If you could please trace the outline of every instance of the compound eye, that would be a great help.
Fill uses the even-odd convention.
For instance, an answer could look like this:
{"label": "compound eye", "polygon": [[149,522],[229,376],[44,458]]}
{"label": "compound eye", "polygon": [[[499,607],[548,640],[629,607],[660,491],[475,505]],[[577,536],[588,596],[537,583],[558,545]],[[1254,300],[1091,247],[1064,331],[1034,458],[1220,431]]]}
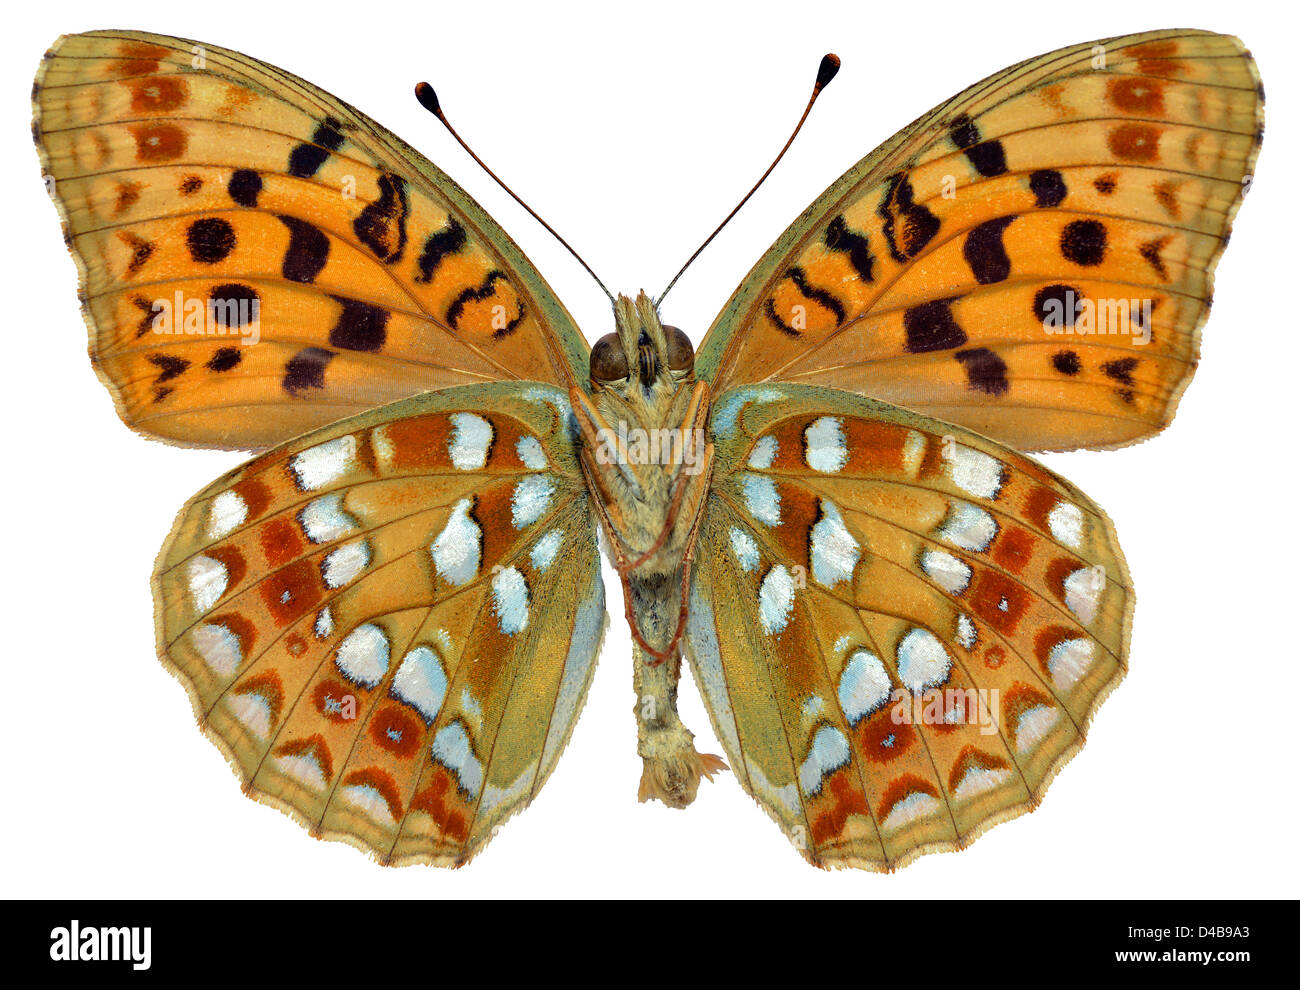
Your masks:
{"label": "compound eye", "polygon": [[595,344],[590,354],[589,369],[590,377],[595,381],[602,383],[609,383],[628,378],[629,370],[626,356],[617,333],[609,333],[600,338]]}
{"label": "compound eye", "polygon": [[694,364],[694,355],[692,343],[687,335],[677,327],[665,325],[664,329],[667,346],[668,363],[670,370],[684,374],[689,374],[693,372]]}

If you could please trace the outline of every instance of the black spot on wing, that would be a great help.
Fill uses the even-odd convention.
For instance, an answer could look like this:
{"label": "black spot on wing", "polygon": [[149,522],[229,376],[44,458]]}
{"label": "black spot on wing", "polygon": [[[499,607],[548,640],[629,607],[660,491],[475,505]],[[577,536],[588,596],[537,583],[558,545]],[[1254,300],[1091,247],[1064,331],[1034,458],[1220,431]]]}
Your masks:
{"label": "black spot on wing", "polygon": [[282,388],[291,395],[297,396],[309,388],[323,388],[325,368],[334,356],[334,352],[322,348],[310,347],[299,351],[287,362],[282,382]]}
{"label": "black spot on wing", "polygon": [[438,267],[445,258],[462,250],[467,242],[467,237],[464,229],[454,217],[449,217],[445,226],[431,234],[426,240],[417,263],[419,272],[415,280],[419,283],[430,283]]}
{"label": "black spot on wing", "polygon": [[237,283],[229,283],[216,286],[209,291],[208,312],[209,321],[229,329],[242,327],[257,319],[260,312],[260,296],[252,287]]}
{"label": "black spot on wing", "polygon": [[899,263],[905,262],[920,252],[938,232],[941,222],[927,207],[914,202],[914,192],[909,180],[903,173],[896,173],[887,180],[886,190],[877,209],[877,214],[883,220],[882,229],[891,257]]}
{"label": "black spot on wing", "polygon": [[1057,207],[1065,198],[1067,191],[1066,186],[1060,172],[1055,170],[1038,170],[1030,175],[1030,188],[1034,195],[1036,206],[1043,208]]}
{"label": "black spot on wing", "polygon": [[290,234],[289,244],[282,261],[282,274],[288,280],[305,284],[311,284],[327,264],[330,247],[329,237],[312,224],[297,217],[278,215],[278,219],[286,226]]}
{"label": "black spot on wing", "polygon": [[1060,249],[1063,257],[1079,265],[1088,267],[1099,265],[1104,258],[1107,245],[1107,234],[1105,226],[1099,220],[1072,220],[1063,230],[1060,239]]}
{"label": "black spot on wing", "polygon": [[1007,171],[1004,148],[998,140],[982,141],[979,129],[968,115],[962,114],[953,120],[949,128],[949,137],[953,144],[963,152],[971,164],[982,177],[991,177],[1003,174]]}
{"label": "black spot on wing", "polygon": [[[845,320],[846,310],[838,298],[828,291],[808,282],[806,273],[801,266],[793,266],[786,271],[784,277],[789,279],[804,297],[817,303],[830,311],[835,315],[837,326]],[[769,297],[766,306],[766,312],[780,330],[790,336],[799,337],[803,330],[782,319],[776,310],[774,297]]]}
{"label": "black spot on wing", "polygon": [[191,258],[196,262],[206,264],[215,264],[227,258],[236,246],[236,235],[233,227],[226,219],[219,217],[205,217],[197,220],[190,224],[186,232],[186,241]]}
{"label": "black spot on wing", "polygon": [[1018,217],[1008,216],[985,221],[969,232],[963,245],[963,256],[979,284],[991,284],[1007,280],[1011,270],[1011,263],[1003,243],[1004,230]]}
{"label": "black spot on wing", "polygon": [[152,354],[146,359],[161,370],[155,381],[159,383],[170,381],[182,374],[189,368],[190,364],[188,360],[173,355],[157,354]]}
{"label": "black spot on wing", "polygon": [[1081,369],[1081,363],[1077,353],[1071,350],[1061,350],[1052,355],[1052,364],[1055,370],[1062,374],[1070,376],[1078,374]]}
{"label": "black spot on wing", "polygon": [[237,366],[243,358],[239,348],[231,346],[218,349],[206,363],[205,367],[214,372],[226,372]]}
{"label": "black spot on wing", "polygon": [[227,191],[233,201],[242,206],[251,208],[256,206],[258,197],[263,187],[261,176],[255,171],[244,169],[234,171],[227,185]]}
{"label": "black spot on wing", "polygon": [[1007,378],[1007,365],[996,353],[986,348],[975,348],[956,352],[954,356],[964,367],[970,388],[988,395],[998,396],[1006,393],[1010,387]]}
{"label": "black spot on wing", "polygon": [[[467,305],[490,298],[496,292],[496,282],[503,281],[509,286],[509,280],[504,273],[498,270],[489,271],[479,286],[464,289],[453,301],[447,311],[448,325],[459,330],[459,322]],[[517,302],[517,314],[500,327],[494,327],[492,335],[495,339],[507,336],[517,328],[525,316],[523,304]]]}
{"label": "black spot on wing", "polygon": [[354,230],[358,237],[384,263],[391,264],[399,260],[403,254],[407,239],[406,223],[409,212],[405,178],[384,172],[379,177],[380,198],[366,206],[354,222]]}
{"label": "black spot on wing", "polygon": [[867,236],[851,230],[847,225],[842,215],[838,215],[828,225],[824,238],[825,245],[833,251],[846,253],[852,266],[860,278],[865,282],[873,281],[874,258],[870,250]]}
{"label": "black spot on wing", "polygon": [[1044,324],[1062,327],[1071,327],[1075,325],[1082,294],[1077,288],[1063,284],[1053,284],[1039,289],[1035,296],[1033,310],[1037,319]]}
{"label": "black spot on wing", "polygon": [[317,127],[313,133],[310,142],[297,145],[290,154],[287,169],[290,175],[301,178],[308,178],[316,174],[329,156],[330,152],[337,150],[342,144],[344,139],[341,132],[344,126],[342,122],[332,117],[327,117]]}
{"label": "black spot on wing", "polygon": [[967,342],[968,336],[956,322],[951,311],[951,299],[940,299],[920,304],[905,311],[903,317],[906,340],[906,350],[910,353],[923,353],[960,347]]}
{"label": "black spot on wing", "polygon": [[386,339],[386,326],[391,314],[389,310],[353,299],[334,296],[333,298],[343,306],[339,317],[329,335],[330,343],[338,348],[355,351],[374,352],[381,349]]}

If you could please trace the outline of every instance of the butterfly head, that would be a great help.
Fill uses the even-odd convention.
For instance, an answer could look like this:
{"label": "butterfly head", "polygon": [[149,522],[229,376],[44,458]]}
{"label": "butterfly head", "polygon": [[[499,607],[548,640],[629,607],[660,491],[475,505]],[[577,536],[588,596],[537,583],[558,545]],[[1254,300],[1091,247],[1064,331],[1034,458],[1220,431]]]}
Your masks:
{"label": "butterfly head", "polygon": [[662,325],[652,300],[642,291],[635,300],[621,295],[615,303],[616,330],[600,338],[592,349],[589,369],[593,392],[611,390],[628,399],[639,389],[646,401],[657,395],[672,395],[684,384],[694,381],[694,352],[689,338],[679,328]]}

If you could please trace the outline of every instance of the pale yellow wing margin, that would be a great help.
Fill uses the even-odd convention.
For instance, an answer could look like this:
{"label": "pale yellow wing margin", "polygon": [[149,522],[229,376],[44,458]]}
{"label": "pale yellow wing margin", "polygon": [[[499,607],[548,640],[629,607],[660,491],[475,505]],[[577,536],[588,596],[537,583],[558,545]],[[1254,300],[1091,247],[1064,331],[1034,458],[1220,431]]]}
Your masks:
{"label": "pale yellow wing margin", "polygon": [[545,384],[503,384],[451,388],[407,399],[316,431],[264,454],[204,489],[183,510],[159,557],[154,578],[159,654],[189,691],[200,726],[231,762],[249,795],[283,810],[318,836],[348,842],[387,864],[463,865],[485,844],[504,820],[528,804],[553,769],[579,714],[607,622],[594,519],[574,456],[571,414],[565,392]]}
{"label": "pale yellow wing margin", "polygon": [[137,32],[112,31],[62,37],[44,59],[33,90],[34,136],[78,266],[93,361],[128,426],[185,445],[257,449],[424,389],[507,379],[540,380],[568,386],[585,379],[587,347],[566,311],[516,245],[466,193],[420,154],[365,115],[288,72],[216,46]]}
{"label": "pale yellow wing margin", "polygon": [[763,380],[819,384],[871,395],[978,431],[1021,450],[1111,448],[1143,439],[1167,425],[1198,361],[1200,331],[1210,307],[1213,272],[1252,174],[1263,133],[1263,90],[1254,61],[1236,38],[1197,31],[1159,31],[1073,46],[1011,67],[979,83],[918,119],[844,175],[795,222],[757,264],[723,310],[700,348],[697,370],[719,389]]}
{"label": "pale yellow wing margin", "polygon": [[972,433],[866,398],[812,386],[782,385],[737,388],[721,396],[710,422],[717,458],[690,590],[687,651],[717,734],[742,785],[775,819],[811,864],[890,871],[927,852],[961,849],[990,827],[1035,807],[1055,774],[1080,748],[1094,711],[1125,673],[1133,606],[1129,576],[1110,521],[1087,496],[1034,461]]}

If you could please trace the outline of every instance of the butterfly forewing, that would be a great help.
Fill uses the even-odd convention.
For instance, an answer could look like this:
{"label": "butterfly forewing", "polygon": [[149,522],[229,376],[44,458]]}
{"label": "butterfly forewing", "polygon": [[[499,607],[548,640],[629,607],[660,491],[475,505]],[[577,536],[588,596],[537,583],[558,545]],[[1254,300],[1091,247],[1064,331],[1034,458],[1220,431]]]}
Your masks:
{"label": "butterfly forewing", "polygon": [[574,457],[567,396],[552,386],[502,384],[454,388],[409,399],[336,424],[274,449],[210,486],[186,505],[160,557],[155,576],[160,652],[190,691],[198,718],[256,797],[283,808],[318,835],[349,841],[385,862],[457,865],[468,860],[504,819],[527,804],[555,765],[581,707],[606,621],[594,520]]}
{"label": "butterfly forewing", "polygon": [[990,826],[1033,807],[1060,766],[1079,748],[1094,709],[1123,676],[1132,608],[1128,574],[1108,518],[1087,496],[1029,459],[964,430],[871,400],[812,386],[740,387],[719,397],[710,425],[717,451],[713,487],[703,520],[691,594],[687,647],[716,729],[741,783],[773,815],[812,863],[889,870],[928,850],[960,847]]}
{"label": "butterfly forewing", "polygon": [[424,158],[370,118],[287,72],[219,47],[135,32],[99,32],[60,38],[42,65],[34,92],[36,141],[79,266],[93,358],[126,423],[152,435],[190,445],[257,448],[425,389],[506,379],[542,380],[570,386],[586,368],[586,346],[567,313],[514,243],[461,189]]}
{"label": "butterfly forewing", "polygon": [[697,366],[718,388],[767,380],[821,384],[877,397],[971,428],[1023,450],[1120,446],[1166,426],[1197,361],[1200,328],[1208,312],[1214,269],[1249,181],[1262,136],[1263,92],[1253,60],[1236,38],[1202,32],[1164,31],[1075,46],[1028,61],[988,78],[914,122],[835,183],[769,250],[729,302],[701,347]]}

